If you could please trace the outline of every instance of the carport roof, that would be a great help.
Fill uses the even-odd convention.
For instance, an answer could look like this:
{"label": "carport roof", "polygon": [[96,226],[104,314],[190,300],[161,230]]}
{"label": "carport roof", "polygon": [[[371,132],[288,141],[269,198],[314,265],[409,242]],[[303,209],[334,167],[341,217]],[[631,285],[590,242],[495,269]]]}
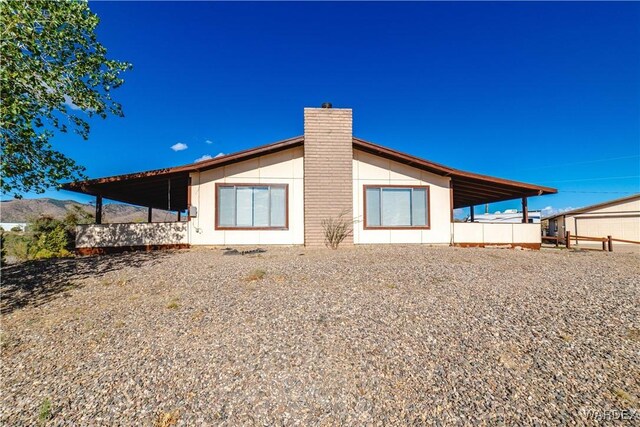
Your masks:
{"label": "carport roof", "polygon": [[[190,173],[203,171],[304,145],[304,136],[292,138],[204,161],[175,167],[68,183],[62,185],[63,189],[138,205],[171,210],[185,210],[188,204],[188,182]],[[353,148],[363,151],[439,175],[451,178],[453,193],[453,207],[458,208],[540,195],[557,193],[556,189],[469,172],[449,167],[353,137]]]}

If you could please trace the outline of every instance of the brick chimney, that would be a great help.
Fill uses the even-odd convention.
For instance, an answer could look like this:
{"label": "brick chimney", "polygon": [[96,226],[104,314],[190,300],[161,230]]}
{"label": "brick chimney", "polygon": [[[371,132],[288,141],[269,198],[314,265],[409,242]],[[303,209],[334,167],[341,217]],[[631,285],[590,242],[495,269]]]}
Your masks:
{"label": "brick chimney", "polygon": [[[305,246],[324,246],[324,236],[321,223],[323,219],[339,216],[342,211],[347,211],[347,218],[353,218],[353,179],[352,168],[353,160],[352,137],[352,109],[333,109],[329,103],[325,103],[322,108],[304,108],[304,202]],[[342,244],[353,244],[353,236],[348,236]]]}

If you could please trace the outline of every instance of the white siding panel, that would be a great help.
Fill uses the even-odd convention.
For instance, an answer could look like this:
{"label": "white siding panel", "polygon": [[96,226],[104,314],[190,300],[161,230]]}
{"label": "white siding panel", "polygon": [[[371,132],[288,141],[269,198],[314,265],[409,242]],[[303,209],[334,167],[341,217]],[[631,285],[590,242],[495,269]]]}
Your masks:
{"label": "white siding panel", "polygon": [[[454,223],[454,231],[455,243],[475,243],[479,244],[484,243],[483,224],[475,223]],[[509,237],[509,243],[511,243],[511,239]]]}
{"label": "white siding panel", "polygon": [[260,159],[252,159],[241,162],[231,164],[224,167],[225,176],[230,177],[242,178],[255,177],[259,176]]}
{"label": "white siding panel", "polygon": [[541,243],[541,228],[539,224],[521,224],[512,224],[513,227],[512,236],[513,243]]}
{"label": "white siding panel", "polygon": [[394,230],[389,233],[389,243],[404,243],[417,244],[422,243],[422,234],[420,230]]}
{"label": "white siding panel", "polygon": [[[281,152],[268,155],[231,165],[198,173],[191,173],[192,185],[191,203],[198,208],[198,215],[189,222],[190,244],[195,245],[217,245],[304,244],[304,227],[303,166],[302,149],[298,147]],[[288,214],[289,226],[287,230],[215,230],[215,183],[252,184],[288,184]]]}
{"label": "white siding panel", "polygon": [[287,150],[282,152],[281,152],[259,158],[260,167],[259,172],[260,178],[289,178],[294,176],[294,162],[290,161],[292,160],[293,150]]}
{"label": "white siding panel", "polygon": [[[450,202],[449,178],[425,172],[409,166],[381,158],[358,150],[354,150],[354,219],[361,220],[355,224],[354,237],[354,243],[368,244],[377,243],[416,243],[449,244],[451,239]],[[429,214],[430,230],[417,229],[413,230],[380,230],[364,229],[364,218],[363,193],[365,185],[388,185],[429,186]]]}
{"label": "white siding panel", "polygon": [[390,181],[400,181],[404,184],[405,183],[412,183],[417,186],[422,179],[422,175],[421,170],[415,168],[401,163],[390,161]]}
{"label": "white siding panel", "polygon": [[512,227],[503,227],[503,224],[484,224],[483,230],[485,243],[509,243],[513,242],[513,231]]}

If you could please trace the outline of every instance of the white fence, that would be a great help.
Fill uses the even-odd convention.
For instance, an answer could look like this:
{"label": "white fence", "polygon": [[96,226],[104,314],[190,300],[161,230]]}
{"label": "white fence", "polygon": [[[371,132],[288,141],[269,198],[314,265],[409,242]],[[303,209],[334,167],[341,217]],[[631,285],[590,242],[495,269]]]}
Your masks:
{"label": "white fence", "polygon": [[76,249],[89,248],[105,248],[162,246],[183,245],[188,244],[187,222],[167,222],[165,223],[134,223],[112,224],[100,224],[80,225],[76,227]]}
{"label": "white fence", "polygon": [[530,247],[539,247],[541,240],[541,225],[525,223],[515,224],[473,223],[453,223],[453,243],[456,245],[467,246],[499,246],[504,245]]}

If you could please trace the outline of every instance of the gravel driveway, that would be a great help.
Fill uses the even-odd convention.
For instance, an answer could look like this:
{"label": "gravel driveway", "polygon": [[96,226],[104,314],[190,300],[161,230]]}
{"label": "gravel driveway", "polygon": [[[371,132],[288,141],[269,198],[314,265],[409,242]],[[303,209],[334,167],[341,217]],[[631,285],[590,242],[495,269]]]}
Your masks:
{"label": "gravel driveway", "polygon": [[640,254],[558,250],[526,251],[413,246],[363,246],[339,249],[271,248],[260,254],[228,256],[220,249],[208,248],[40,262],[3,268],[0,425],[224,425],[596,425],[608,418],[629,418],[627,424],[640,423]]}

